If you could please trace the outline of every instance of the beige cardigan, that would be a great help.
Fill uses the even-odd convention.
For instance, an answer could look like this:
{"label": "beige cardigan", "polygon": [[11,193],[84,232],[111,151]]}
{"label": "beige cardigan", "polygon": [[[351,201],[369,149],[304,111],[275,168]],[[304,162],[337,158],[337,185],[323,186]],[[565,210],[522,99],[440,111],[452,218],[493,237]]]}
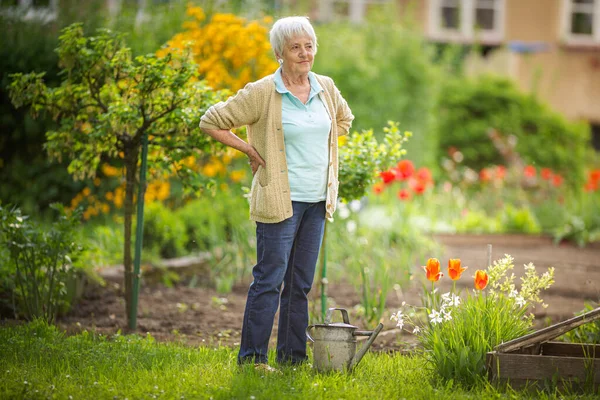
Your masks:
{"label": "beige cardigan", "polygon": [[[208,109],[201,119],[200,129],[217,129],[226,130],[247,125],[248,141],[265,160],[266,167],[259,167],[253,178],[250,194],[250,219],[258,222],[269,223],[281,222],[293,215],[282,124],[282,95],[276,91],[273,74],[254,82],[248,84],[225,102],[219,102]],[[338,188],[338,136],[347,134],[354,116],[331,78],[315,74],[316,78],[324,90],[319,95],[326,107],[332,122],[330,134],[328,182],[326,205],[326,217],[331,218],[336,208]]]}

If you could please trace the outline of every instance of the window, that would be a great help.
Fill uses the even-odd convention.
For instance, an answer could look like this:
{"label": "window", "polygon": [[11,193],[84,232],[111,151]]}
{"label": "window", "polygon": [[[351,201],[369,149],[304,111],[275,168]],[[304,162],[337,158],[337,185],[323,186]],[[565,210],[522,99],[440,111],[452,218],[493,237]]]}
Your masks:
{"label": "window", "polygon": [[575,44],[600,44],[600,0],[565,0],[563,23],[565,32],[565,37],[567,42]]}
{"label": "window", "polygon": [[504,31],[504,12],[505,0],[429,0],[429,33],[435,39],[446,41],[470,41],[477,40],[483,42],[498,42],[503,39]]}

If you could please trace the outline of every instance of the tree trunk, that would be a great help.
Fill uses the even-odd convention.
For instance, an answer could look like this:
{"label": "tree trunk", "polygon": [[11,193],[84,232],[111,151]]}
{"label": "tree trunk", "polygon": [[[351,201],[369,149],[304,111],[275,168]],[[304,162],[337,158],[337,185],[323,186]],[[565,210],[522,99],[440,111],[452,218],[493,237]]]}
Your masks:
{"label": "tree trunk", "polygon": [[132,233],[132,222],[134,211],[134,196],[136,184],[136,177],[139,149],[138,145],[133,147],[125,149],[126,188],[125,192],[124,211],[124,261],[123,259],[124,271],[125,297],[126,311],[128,326],[131,319],[131,307],[133,288],[133,267],[131,247]]}

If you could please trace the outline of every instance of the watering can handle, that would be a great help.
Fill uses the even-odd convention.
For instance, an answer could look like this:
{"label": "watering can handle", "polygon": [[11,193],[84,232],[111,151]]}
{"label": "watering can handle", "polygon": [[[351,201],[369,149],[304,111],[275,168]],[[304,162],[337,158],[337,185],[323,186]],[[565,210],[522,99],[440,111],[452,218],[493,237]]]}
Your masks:
{"label": "watering can handle", "polygon": [[347,310],[342,308],[329,308],[326,314],[325,320],[325,324],[330,324],[331,322],[331,316],[333,312],[333,311],[338,310],[342,313],[343,322],[346,324],[350,324]]}
{"label": "watering can handle", "polygon": [[376,327],[374,331],[358,331],[354,332],[354,336],[370,336],[367,341],[356,354],[350,363],[349,370],[352,370],[361,360],[375,339],[383,328],[383,324],[379,323],[377,327]]}
{"label": "watering can handle", "polygon": [[309,325],[306,330],[306,334],[309,341],[313,343],[314,343],[314,339],[312,337],[309,333],[309,331],[315,327],[314,323],[313,325]]}

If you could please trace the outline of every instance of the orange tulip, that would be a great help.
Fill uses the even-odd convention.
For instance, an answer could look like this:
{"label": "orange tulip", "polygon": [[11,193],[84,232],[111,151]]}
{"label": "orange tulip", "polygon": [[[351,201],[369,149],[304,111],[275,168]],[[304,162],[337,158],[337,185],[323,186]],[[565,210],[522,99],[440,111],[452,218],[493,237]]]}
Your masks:
{"label": "orange tulip", "polygon": [[443,274],[440,270],[440,263],[438,259],[434,258],[431,258],[427,260],[427,265],[422,267],[426,272],[426,276],[429,281],[434,282],[438,281]]}
{"label": "orange tulip", "polygon": [[461,267],[461,260],[459,259],[450,259],[448,263],[448,273],[450,278],[455,281],[456,280],[460,279],[460,278],[462,274],[468,267]]}
{"label": "orange tulip", "polygon": [[486,272],[481,270],[477,270],[475,274],[474,280],[475,288],[478,290],[484,290],[488,283],[488,276]]}

